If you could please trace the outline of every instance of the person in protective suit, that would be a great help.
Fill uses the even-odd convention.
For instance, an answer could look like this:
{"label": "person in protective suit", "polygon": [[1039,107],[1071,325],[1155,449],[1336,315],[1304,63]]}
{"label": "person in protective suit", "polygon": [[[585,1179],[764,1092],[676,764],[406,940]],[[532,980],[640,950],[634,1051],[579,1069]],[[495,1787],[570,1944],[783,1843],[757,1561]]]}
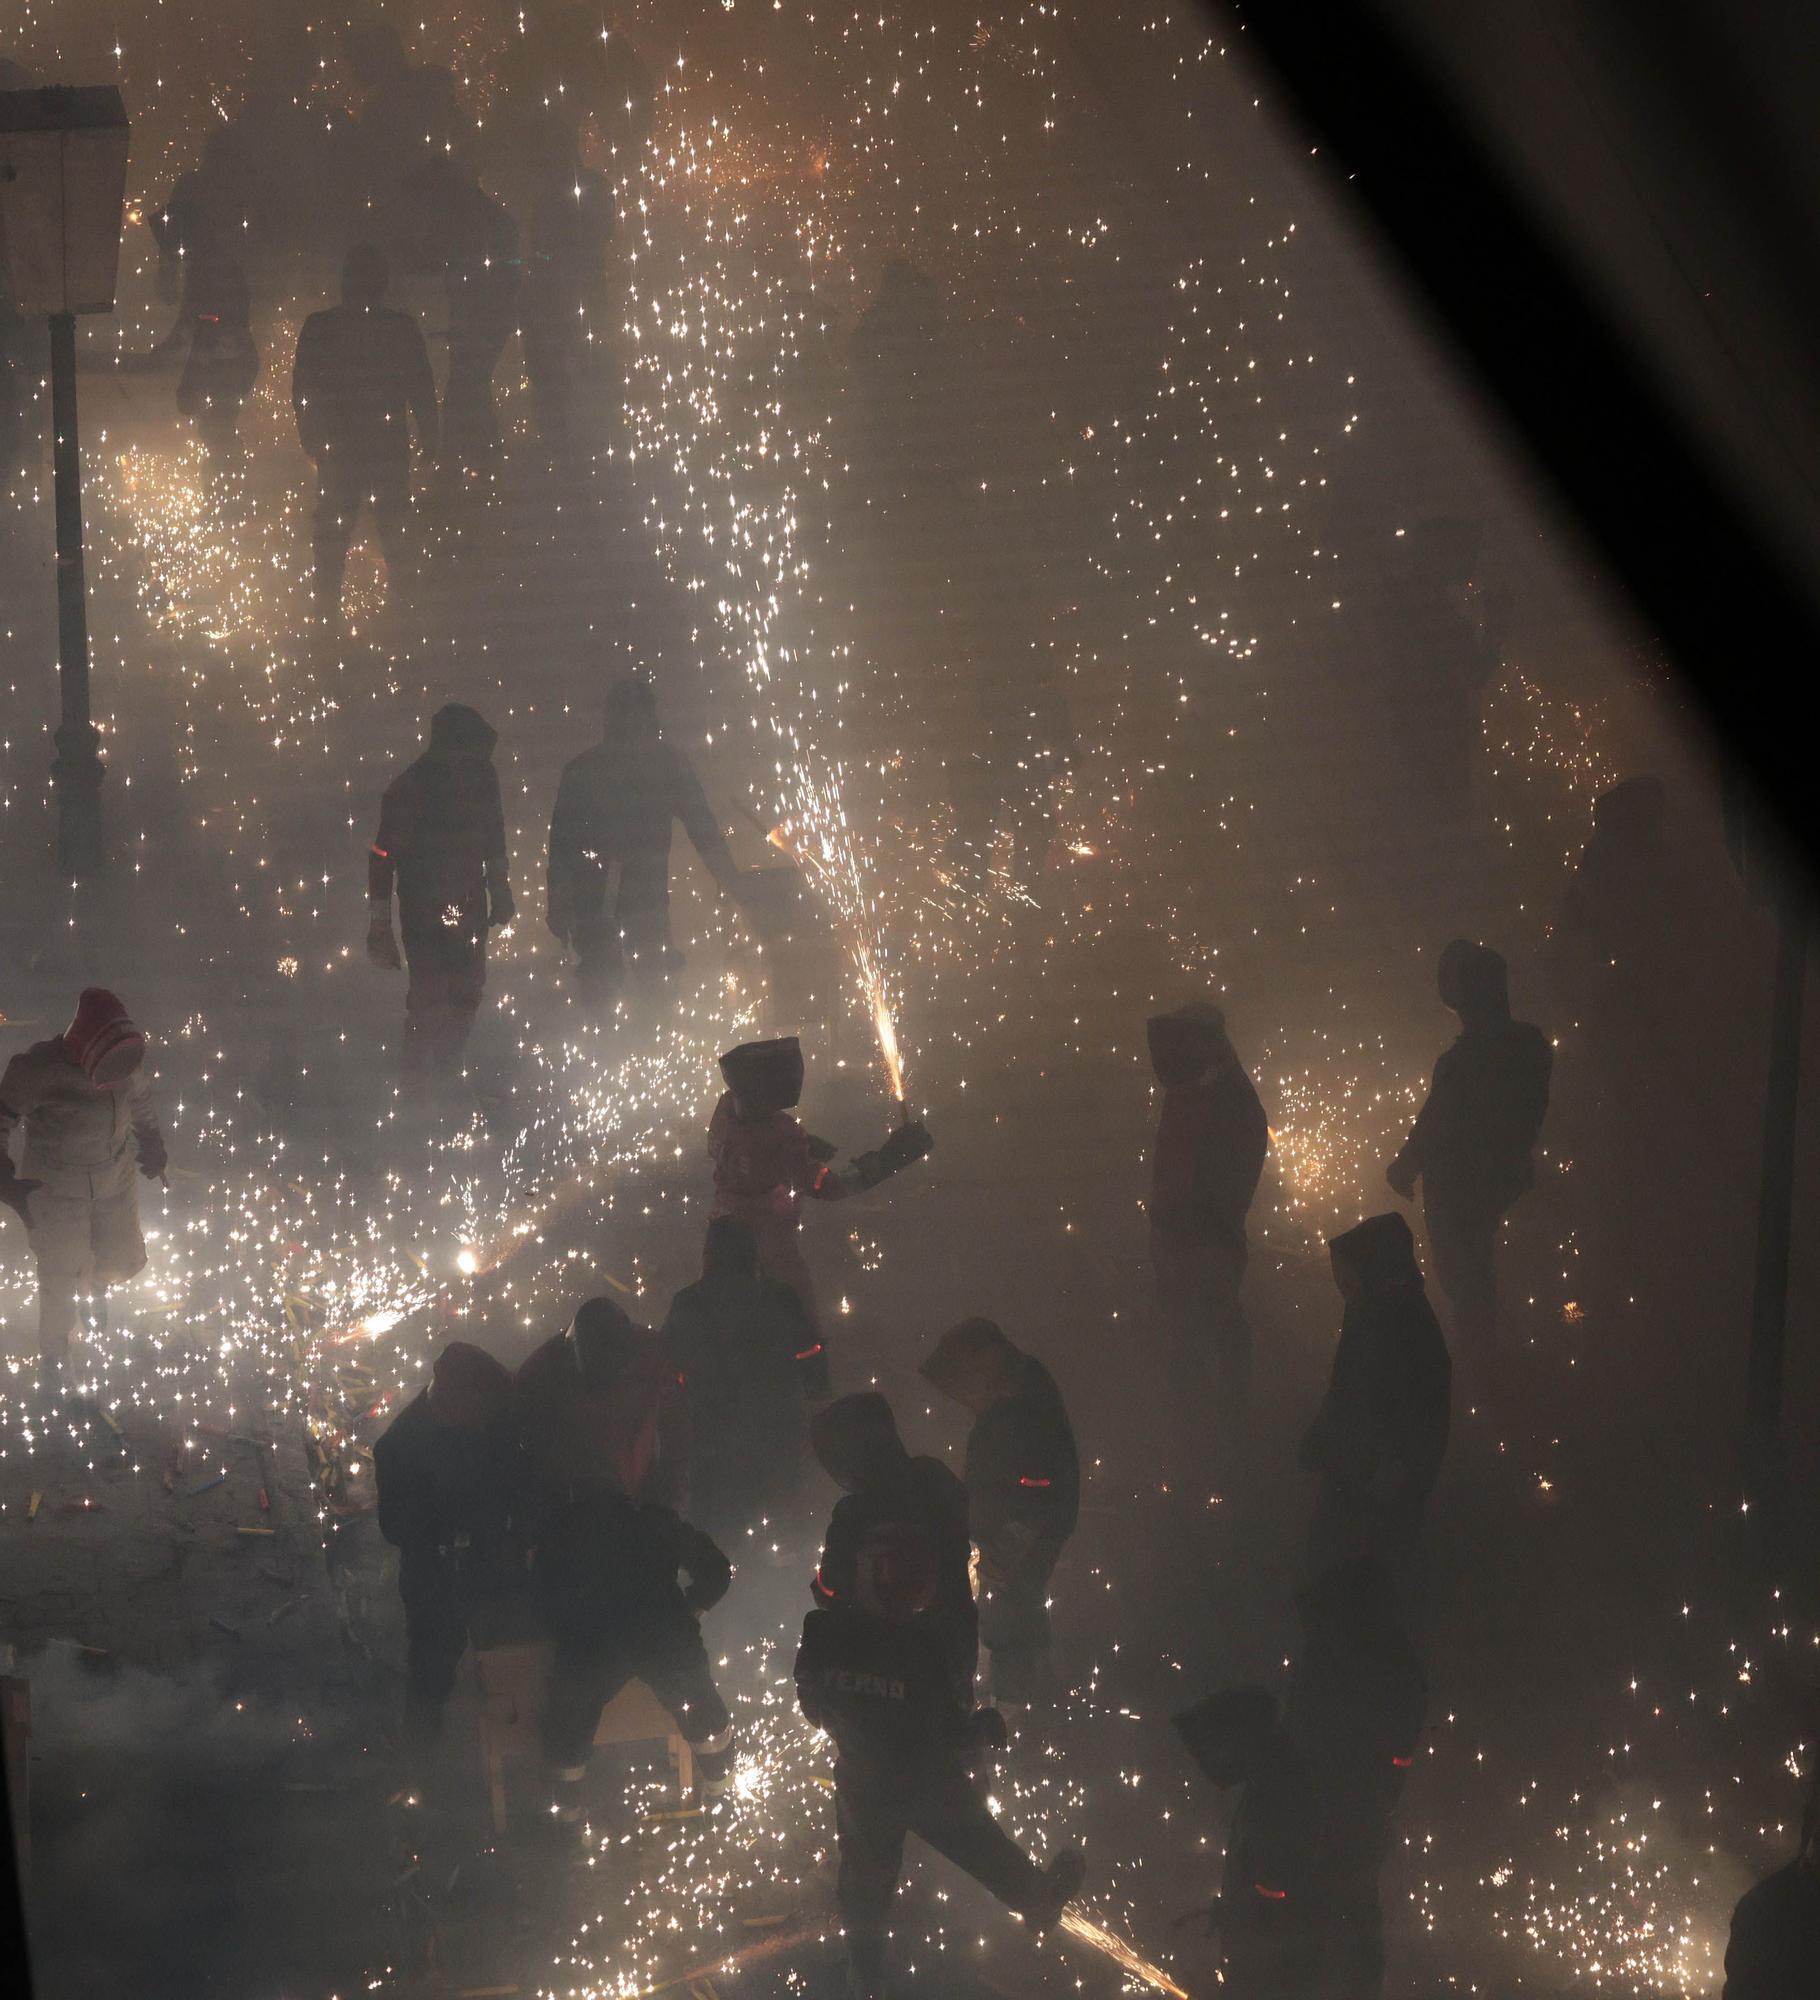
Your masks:
{"label": "person in protective suit", "polygon": [[1385,1963],[1379,1877],[1391,1848],[1393,1819],[1420,1740],[1426,1713],[1427,1685],[1420,1660],[1404,1629],[1396,1581],[1379,1561],[1368,1557],[1348,1559],[1325,1572],[1298,1595],[1303,1634],[1286,1691],[1284,1721],[1307,1758],[1318,1792],[1320,1815],[1318,1868],[1324,1905],[1325,1961],[1320,2000],[1377,2000],[1383,1991]]}
{"label": "person in protective suit", "polygon": [[210,245],[186,259],[182,319],[189,346],[177,387],[178,412],[192,419],[209,455],[211,472],[221,471],[238,451],[240,410],[260,372],[261,358],[251,330],[251,296],[241,261],[229,249]]}
{"label": "person in protective suit", "polygon": [[680,965],[670,932],[669,889],[672,822],[678,818],[721,892],[737,899],[741,874],[687,757],[660,735],[654,689],[641,675],[618,680],[608,691],[604,740],[564,766],[551,821],[548,846],[547,923],[554,937],[576,950],[578,984],[591,1001],[612,1005],[631,965],[644,980],[655,981]]}
{"label": "person in protective suit", "polygon": [[978,1769],[1006,1744],[1003,1718],[975,1707],[971,1671],[954,1647],[955,1627],[946,1607],[949,1526],[934,1509],[874,1507],[840,1567],[844,1589],[834,1593],[818,1578],[816,1606],[806,1616],[794,1673],[802,1713],[834,1741],[839,1905],[848,1941],[852,1993],[876,1995],[885,1972],[886,1936],[907,1833],[913,1832],[1040,1929],[1053,1923],[1080,1885],[1085,1868],[1078,1851],[1066,1850],[1041,1869],[1004,1833],[987,1805]]}
{"label": "person in protective suit", "polygon": [[[143,1068],[147,1041],[116,996],[102,988],[86,988],[64,1033],[32,1045],[11,1058],[0,1078],[0,1198],[25,1221],[38,1272],[40,1357],[49,1369],[67,1364],[77,1319],[77,1292],[86,1284],[101,1296],[92,1310],[97,1323],[105,1323],[105,1290],[134,1277],[146,1264],[146,1250],[139,1223],[135,1170],[149,1179],[163,1179],[168,1159]],[[15,1169],[10,1149],[14,1127],[25,1126],[22,1171]]]}
{"label": "person in protective suit", "polygon": [[837,1149],[807,1133],[792,1111],[803,1093],[804,1067],[799,1040],[791,1037],[737,1046],[719,1059],[726,1088],[711,1119],[707,1143],[714,1167],[715,1214],[744,1220],[753,1232],[763,1273],[790,1287],[819,1325],[812,1280],[799,1244],[802,1200],[837,1201],[871,1189],[929,1153],[933,1140],[921,1121],[902,1122],[877,1149],[857,1156],[849,1166],[837,1171],[831,1163]]}
{"label": "person in protective suit", "polygon": [[1327,1392],[1301,1446],[1302,1463],[1321,1479],[1311,1534],[1310,1575],[1317,1575],[1346,1555],[1371,1554],[1404,1584],[1419,1560],[1425,1507],[1444,1460],[1450,1425],[1451,1363],[1440,1326],[1428,1302],[1408,1226],[1398,1213],[1374,1216],[1329,1241],[1330,1263],[1345,1308]]}
{"label": "person in protective suit", "polygon": [[407,1648],[405,1718],[406,1742],[419,1751],[435,1739],[468,1639],[493,1611],[505,1612],[526,1576],[522,1545],[514,1532],[517,1474],[511,1375],[496,1359],[469,1343],[451,1342],[436,1356],[430,1384],[402,1409],[375,1443],[373,1457],[379,1531],[400,1551],[399,1586],[406,1617]]}
{"label": "person in protective suit", "polygon": [[456,1071],[485,985],[486,941],[489,928],[510,924],[516,914],[507,876],[501,792],[492,759],[498,735],[475,710],[451,702],[432,716],[429,748],[387,787],[370,853],[368,958],[382,970],[400,969],[399,947],[392,927],[392,895],[396,883],[405,959],[409,969],[403,1067],[408,1078]]}
{"label": "person in protective suit", "polygon": [[1225,1429],[1243,1424],[1250,1399],[1251,1337],[1239,1294],[1248,1258],[1246,1219],[1262,1173],[1269,1142],[1268,1121],[1254,1087],[1229,1040],[1222,1010],[1199,1002],[1149,1020],[1148,1035],[1153,1070],[1164,1095],[1153,1151],[1149,1209],[1151,1258],[1160,1312],[1181,1352],[1178,1366],[1202,1369],[1211,1363],[1216,1423]]}
{"label": "person in protective suit", "polygon": [[709,1537],[680,1518],[687,1458],[675,1420],[681,1386],[666,1340],[636,1327],[610,1299],[586,1301],[567,1329],[530,1355],[515,1380],[514,1403],[533,1539],[535,1588],[554,1648],[543,1721],[544,1747],[564,1819],[580,1817],[582,1785],[601,1711],[631,1678],[643,1680],[696,1752],[704,1796],[719,1796],[731,1779],[735,1725],[717,1689],[700,1633],[699,1615],[720,1601],[732,1581],[732,1563]]}
{"label": "person in protective suit", "polygon": [[1534,1181],[1532,1153],[1547,1109],[1553,1053],[1541,1029],[1510,1016],[1507,965],[1499,952],[1458,938],[1445,946],[1438,968],[1439,997],[1461,1018],[1462,1033],[1437,1061],[1429,1094],[1386,1177],[1394,1191],[1407,1200],[1422,1182],[1425,1219],[1438,1277],[1460,1333],[1483,1350],[1494,1346],[1497,1334],[1496,1237],[1504,1216]]}
{"label": "person in protective suit", "polygon": [[793,1291],[760,1273],[752,1231],[735,1217],[719,1217],[708,1224],[701,1279],[677,1293],[662,1330],[684,1381],[685,1419],[691,1447],[691,1512],[716,1537],[742,1534],[797,1492],[807,1444],[807,1406],[827,1394],[828,1364],[822,1340]]}
{"label": "person in protective suit", "polygon": [[970,1536],[980,1555],[979,1641],[988,1654],[991,1692],[1000,1708],[1025,1706],[1049,1694],[1051,1632],[1046,1598],[1054,1568],[1079,1519],[1080,1476],[1075,1438],[1059,1390],[1044,1364],[1019,1350],[993,1321],[974,1317],[946,1331],[920,1370],[933,1386],[975,1414],[963,1461]]}
{"label": "person in protective suit", "polygon": [[441,446],[434,377],[422,334],[411,314],[383,305],[390,272],[384,253],[369,244],[351,249],[342,268],[342,304],[309,315],[299,336],[292,381],[292,398],[300,442],[318,471],[319,493],[313,524],[313,591],[317,616],[331,626],[339,624],[346,559],[360,507],[370,506],[394,589],[399,589],[414,559],[410,543],[410,425],[425,461],[435,461]]}
{"label": "person in protective suit", "polygon": [[1792,1861],[1747,1892],[1734,1909],[1725,1959],[1725,1982],[1721,2000],[1806,2000],[1820,1989],[1820,1783],[1818,1779],[1810,1791],[1802,1822],[1799,1850]]}
{"label": "person in protective suit", "polygon": [[1320,1816],[1315,1783],[1305,1755],[1281,1719],[1275,1698],[1261,1687],[1245,1686],[1219,1692],[1174,1718],[1174,1725],[1197,1766],[1218,1789],[1243,1788],[1228,1832],[1220,1895],[1209,1914],[1212,1933],[1221,1940],[1224,1988],[1238,2000],[1306,2000],[1317,1991],[1324,1917],[1319,1870]]}

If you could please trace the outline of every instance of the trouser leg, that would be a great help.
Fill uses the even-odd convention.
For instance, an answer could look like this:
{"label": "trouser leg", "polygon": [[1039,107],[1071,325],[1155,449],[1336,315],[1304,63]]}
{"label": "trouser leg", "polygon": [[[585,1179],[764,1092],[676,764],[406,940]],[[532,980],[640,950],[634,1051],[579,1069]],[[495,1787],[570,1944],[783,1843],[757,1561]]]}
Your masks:
{"label": "trouser leg", "polygon": [[401,1570],[400,1586],[405,1608],[407,1636],[405,1714],[406,1737],[415,1745],[429,1744],[439,1734],[443,1715],[469,1635],[466,1603],[460,1589],[437,1571],[413,1574],[415,1567],[408,1557]]}
{"label": "trouser leg", "polygon": [[579,991],[591,1004],[610,1009],[618,1000],[625,982],[625,963],[616,925],[603,911],[595,911],[577,920],[572,934],[577,955],[576,984]]}
{"label": "trouser leg", "polygon": [[575,1777],[586,1767],[603,1710],[623,1687],[630,1674],[617,1638],[602,1623],[586,1622],[557,1627],[543,1720],[543,1739],[546,1761],[560,1777]]}
{"label": "trouser leg", "polygon": [[880,1785],[858,1783],[836,1766],[836,1810],[838,1857],[837,1899],[855,1969],[871,1977],[882,1971],[890,1908],[898,1886],[906,1828],[901,1793]]}
{"label": "trouser leg", "polygon": [[319,469],[319,492],[313,520],[313,562],[312,593],[318,617],[334,622],[340,619],[345,566],[361,496],[358,481],[342,472],[341,467],[327,456]]}
{"label": "trouser leg", "polygon": [[426,1072],[443,1076],[458,1070],[485,985],[485,943],[466,948],[420,939],[414,943],[408,931],[404,942],[409,974],[406,999],[407,1019],[403,1067],[408,1077],[421,1078]]}
{"label": "trouser leg", "polygon": [[979,1642],[990,1655],[991,1692],[996,1701],[1026,1705],[1047,1699],[1051,1692],[1051,1630],[1046,1601],[1050,1571],[1046,1569],[982,1583],[979,1608]]}
{"label": "trouser leg", "polygon": [[37,1269],[40,1360],[49,1366],[69,1361],[72,1339],[78,1320],[77,1294],[92,1268],[90,1200],[87,1194],[59,1193],[50,1187],[39,1187],[29,1196],[29,1237]]}
{"label": "trouser leg", "polygon": [[1497,1334],[1496,1244],[1502,1216],[1488,1208],[1430,1201],[1425,1204],[1425,1218],[1437,1278],[1449,1304],[1457,1334],[1485,1350],[1496,1344]]}
{"label": "trouser leg", "polygon": [[395,598],[409,597],[417,579],[418,549],[412,529],[408,460],[402,459],[373,468],[371,495],[375,525],[386,564],[389,584]]}
{"label": "trouser leg", "polygon": [[675,1721],[678,1731],[696,1750],[704,1786],[715,1787],[724,1782],[732,1769],[735,1733],[732,1718],[716,1685],[697,1621],[677,1596],[674,1614],[641,1638],[635,1657],[635,1670]]}
{"label": "trouser leg", "polygon": [[912,1803],[909,1816],[911,1829],[938,1853],[976,1880],[1008,1908],[1021,1914],[1041,1906],[1044,1886],[1042,1872],[1005,1832],[988,1808],[981,1789],[965,1769],[943,1774],[934,1784],[924,1787]]}

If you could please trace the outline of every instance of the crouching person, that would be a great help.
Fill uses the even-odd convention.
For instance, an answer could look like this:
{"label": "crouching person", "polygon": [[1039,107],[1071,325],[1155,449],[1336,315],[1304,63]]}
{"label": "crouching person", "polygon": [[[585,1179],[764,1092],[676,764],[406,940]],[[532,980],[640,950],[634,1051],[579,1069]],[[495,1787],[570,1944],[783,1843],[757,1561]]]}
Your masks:
{"label": "crouching person", "polygon": [[830,1599],[825,1584],[805,1622],[795,1672],[801,1712],[833,1739],[839,1863],[838,1900],[848,1940],[851,1994],[862,2000],[881,1991],[891,1904],[897,1888],[905,1836],[912,1831],[1039,1929],[1054,1923],[1081,1883],[1085,1864],[1076,1850],[1064,1850],[1042,1869],[1005,1834],[987,1806],[979,1770],[1004,1743],[1004,1722],[995,1711],[974,1708],[970,1665],[944,1610],[941,1550],[915,1514],[879,1509],[843,1577],[851,1593]]}
{"label": "crouching person", "polygon": [[399,1584],[407,1631],[405,1734],[408,1753],[419,1757],[437,1738],[458,1665],[479,1620],[518,1593],[525,1574],[522,1546],[513,1531],[515,1453],[511,1419],[511,1377],[502,1364],[473,1345],[453,1341],[437,1356],[430,1384],[402,1410],[375,1444],[373,1458],[380,1532],[400,1550]]}

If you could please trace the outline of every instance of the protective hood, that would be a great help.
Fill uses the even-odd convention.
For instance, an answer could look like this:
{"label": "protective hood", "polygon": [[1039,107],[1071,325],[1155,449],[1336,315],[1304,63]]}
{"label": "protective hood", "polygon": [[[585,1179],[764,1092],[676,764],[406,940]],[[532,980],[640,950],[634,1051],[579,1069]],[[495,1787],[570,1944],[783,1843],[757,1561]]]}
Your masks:
{"label": "protective hood", "polygon": [[800,1101],[805,1077],[804,1060],[799,1040],[794,1036],[739,1045],[720,1056],[719,1065],[726,1084],[737,1098],[742,1115],[752,1120],[793,1108]]}
{"label": "protective hood", "polygon": [[641,1334],[622,1309],[605,1297],[588,1300],[580,1307],[565,1334],[584,1391],[594,1396],[609,1393],[626,1379],[638,1350]]}
{"label": "protective hood", "polygon": [[432,751],[443,756],[485,760],[492,756],[497,744],[497,733],[476,710],[462,703],[449,703],[435,713],[431,721],[430,746]]}
{"label": "protective hood", "polygon": [[919,1371],[934,1387],[971,1410],[984,1410],[1009,1391],[1015,1380],[1024,1356],[993,1321],[975,1317],[959,1323],[944,1333]]}
{"label": "protective hood", "polygon": [[1230,1051],[1223,1011],[1210,1003],[1192,1003],[1171,1012],[1149,1018],[1146,1028],[1154,1074],[1165,1088],[1179,1088],[1198,1080],[1223,1061]]}
{"label": "protective hood", "polygon": [[479,1429],[505,1413],[511,1395],[511,1378],[502,1364],[475,1345],[453,1341],[443,1349],[434,1363],[429,1407],[437,1422],[459,1429]]}
{"label": "protective hood", "polygon": [[907,1457],[888,1400],[873,1391],[841,1397],[811,1417],[810,1441],[818,1462],[844,1490],[855,1493],[900,1469]]}
{"label": "protective hood", "polygon": [[85,1071],[98,1089],[111,1089],[127,1081],[142,1065],[146,1045],[144,1035],[129,1018],[123,1002],[111,991],[89,987],[80,994],[76,1011],[62,1038],[66,1054]]}
{"label": "protective hood", "polygon": [[640,727],[656,730],[657,712],[655,692],[650,680],[633,673],[609,685],[605,703],[605,724],[610,734]]}
{"label": "protective hood", "polygon": [[1357,1273],[1367,1294],[1376,1294],[1423,1284],[1411,1232],[1401,1213],[1388,1212],[1370,1218],[1329,1240],[1329,1251],[1340,1255]]}
{"label": "protective hood", "polygon": [[1442,1002],[1468,1022],[1509,1020],[1508,967],[1502,955],[1488,947],[1459,938],[1445,946],[1438,965],[1437,982]]}
{"label": "protective hood", "polygon": [[1258,1769],[1262,1754],[1277,1726],[1277,1701],[1267,1690],[1258,1686],[1243,1686],[1218,1692],[1173,1718],[1173,1725],[1199,1770],[1220,1788],[1247,1781]]}
{"label": "protective hood", "polygon": [[756,1239],[749,1224],[736,1216],[714,1217],[709,1223],[704,1246],[702,1271],[705,1279],[752,1279],[759,1271]]}

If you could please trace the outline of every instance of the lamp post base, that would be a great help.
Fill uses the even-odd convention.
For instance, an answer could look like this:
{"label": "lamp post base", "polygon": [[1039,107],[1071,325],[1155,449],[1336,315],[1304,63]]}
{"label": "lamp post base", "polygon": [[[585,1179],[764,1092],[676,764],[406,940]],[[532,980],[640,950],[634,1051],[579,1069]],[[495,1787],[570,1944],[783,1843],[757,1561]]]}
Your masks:
{"label": "lamp post base", "polygon": [[101,791],[106,772],[99,753],[99,732],[91,722],[58,728],[54,737],[58,753],[51,770],[58,803],[58,864],[64,876],[78,878],[98,873],[104,861],[101,804]]}

